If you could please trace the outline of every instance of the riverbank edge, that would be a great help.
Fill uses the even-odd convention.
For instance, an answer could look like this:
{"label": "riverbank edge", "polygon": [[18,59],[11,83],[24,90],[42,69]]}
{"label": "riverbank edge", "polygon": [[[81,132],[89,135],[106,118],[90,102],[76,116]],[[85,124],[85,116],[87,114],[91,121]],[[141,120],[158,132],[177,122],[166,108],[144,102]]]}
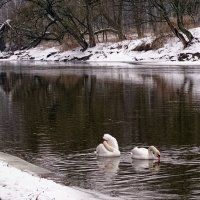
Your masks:
{"label": "riverbank edge", "polygon": [[[30,49],[26,50],[19,50],[12,52],[0,52],[0,60],[19,61],[44,61],[69,62],[89,62],[87,63],[96,62],[113,62],[138,63],[151,63],[172,64],[176,63],[181,64],[186,64],[191,63],[200,64],[200,27],[196,28],[190,29],[191,33],[194,35],[194,39],[190,46],[184,48],[182,43],[175,37],[166,37],[164,40],[155,38],[155,36],[148,36],[140,39],[128,40],[112,43],[98,43],[95,47],[89,48],[83,52],[80,48],[76,48],[69,50],[64,51],[61,46],[45,47],[45,45],[41,45],[35,48]],[[153,45],[157,41],[157,46]]]}
{"label": "riverbank edge", "polygon": [[[38,188],[35,194],[30,194],[34,196],[33,199],[38,198],[35,199],[51,199],[60,200],[60,196],[64,195],[63,198],[65,200],[69,200],[73,198],[75,200],[80,200],[84,199],[93,200],[115,200],[116,198],[105,195],[98,192],[84,189],[76,187],[71,187],[60,184],[55,182],[51,180],[51,177],[54,173],[44,168],[39,167],[24,160],[18,157],[2,152],[0,152],[0,161],[1,165],[8,169],[21,174],[25,173],[22,177],[26,174],[29,178],[29,182],[28,186],[31,187],[32,180],[35,183],[36,178],[38,180],[39,186],[43,181],[45,185],[41,188]],[[0,198],[1,199],[2,192],[7,188],[11,187],[1,183],[0,182],[1,187],[0,188],[1,193]],[[11,186],[14,182],[15,187],[18,183],[18,180],[16,179],[10,174],[10,175],[9,179],[13,179],[12,180]],[[13,193],[13,198],[17,199],[15,195],[16,195],[14,190],[12,187],[12,190],[8,192],[11,194]],[[25,190],[24,186],[21,186],[22,189],[21,194]],[[4,173],[4,177],[3,179],[8,179]],[[45,187],[47,190],[46,192],[44,189]],[[41,194],[46,193],[45,196]],[[53,196],[48,196],[48,194],[52,195]],[[20,187],[20,185],[17,190],[18,191]],[[19,182],[23,181],[24,180],[20,180]],[[27,199],[27,196],[24,198]],[[0,172],[3,173],[3,171]],[[31,196],[30,199],[32,199]],[[28,191],[24,192],[25,193]]]}
{"label": "riverbank edge", "polygon": [[34,176],[38,176],[42,178],[44,178],[48,177],[53,174],[52,172],[44,168],[42,168],[33,164],[30,163],[18,157],[2,152],[0,152],[0,161],[7,163],[7,166],[16,168],[24,172],[26,172]]}

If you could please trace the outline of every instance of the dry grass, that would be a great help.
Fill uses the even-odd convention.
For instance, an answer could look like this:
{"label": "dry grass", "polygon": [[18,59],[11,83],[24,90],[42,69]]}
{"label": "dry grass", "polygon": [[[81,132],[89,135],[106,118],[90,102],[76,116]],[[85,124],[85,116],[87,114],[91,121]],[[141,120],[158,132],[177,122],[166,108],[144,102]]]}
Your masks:
{"label": "dry grass", "polygon": [[160,48],[164,47],[165,44],[170,37],[172,37],[172,35],[170,34],[166,35],[162,35],[158,37],[157,37],[150,43],[146,43],[144,42],[140,44],[133,49],[133,51],[143,51],[156,50]]}
{"label": "dry grass", "polygon": [[60,48],[64,51],[70,50],[75,48],[78,47],[79,47],[79,45],[73,38],[69,36],[65,36],[62,42],[62,47]]}
{"label": "dry grass", "polygon": [[104,34],[102,33],[95,36],[96,37],[96,41],[97,43],[110,42],[114,42],[112,43],[117,42],[119,41],[118,36],[117,34],[112,33],[108,32],[108,33],[105,34],[104,32]]}
{"label": "dry grass", "polygon": [[164,47],[164,46],[169,38],[174,36],[172,34],[168,34],[166,35],[162,35],[158,37],[157,37],[153,40],[151,44],[151,48],[152,50],[156,50],[160,48]]}
{"label": "dry grass", "polygon": [[185,17],[184,15],[183,21],[186,28],[194,28],[196,25],[194,19],[190,16],[186,15]]}
{"label": "dry grass", "polygon": [[[156,23],[156,29],[154,33],[156,36],[161,34],[161,35],[165,34],[163,35],[170,34],[171,32],[171,31],[167,23],[165,22],[160,22]],[[183,23],[185,27],[186,28],[188,29],[193,28],[197,26],[194,21],[194,19],[187,15],[183,17]],[[173,17],[171,17],[170,20],[175,27],[178,28],[177,23],[177,19]]]}
{"label": "dry grass", "polygon": [[45,48],[43,49],[50,48],[60,46],[59,42],[51,41],[43,41],[37,46],[40,47]]}
{"label": "dry grass", "polygon": [[133,49],[133,51],[147,51],[152,50],[151,45],[152,44],[148,43],[142,42],[144,43],[140,44]]}

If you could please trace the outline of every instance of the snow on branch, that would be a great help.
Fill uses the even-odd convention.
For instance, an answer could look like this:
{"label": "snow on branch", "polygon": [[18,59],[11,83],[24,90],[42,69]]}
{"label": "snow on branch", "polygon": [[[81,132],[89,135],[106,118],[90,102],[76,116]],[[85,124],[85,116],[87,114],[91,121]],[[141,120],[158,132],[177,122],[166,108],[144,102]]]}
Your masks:
{"label": "snow on branch", "polygon": [[11,25],[10,24],[11,20],[9,19],[6,20],[6,21],[1,24],[0,29],[0,34],[2,34],[6,31],[11,28],[12,29],[13,29]]}

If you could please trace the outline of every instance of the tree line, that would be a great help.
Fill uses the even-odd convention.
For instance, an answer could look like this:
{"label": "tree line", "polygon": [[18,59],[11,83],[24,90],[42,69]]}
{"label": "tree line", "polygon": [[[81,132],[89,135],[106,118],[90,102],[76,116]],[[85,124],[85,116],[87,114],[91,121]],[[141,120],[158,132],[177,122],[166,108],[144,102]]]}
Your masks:
{"label": "tree line", "polygon": [[[147,33],[151,33],[159,37],[167,33],[171,33],[175,36],[180,39],[184,47],[190,45],[195,38],[189,30],[189,28],[198,26],[200,19],[199,11],[200,5],[200,0],[1,0],[0,5],[0,18],[2,22],[0,29],[0,43],[4,42],[6,44],[1,46],[1,50],[8,49],[12,50],[29,48],[37,46],[42,41],[56,41],[60,43],[67,42],[65,43],[73,42],[73,44],[81,46],[83,51],[90,47],[94,47],[100,38],[106,41],[109,34],[116,35],[118,40],[123,40],[127,38],[128,34],[135,34],[138,38],[142,37]],[[9,24],[4,22],[9,19]],[[3,25],[5,25],[2,30]]]}

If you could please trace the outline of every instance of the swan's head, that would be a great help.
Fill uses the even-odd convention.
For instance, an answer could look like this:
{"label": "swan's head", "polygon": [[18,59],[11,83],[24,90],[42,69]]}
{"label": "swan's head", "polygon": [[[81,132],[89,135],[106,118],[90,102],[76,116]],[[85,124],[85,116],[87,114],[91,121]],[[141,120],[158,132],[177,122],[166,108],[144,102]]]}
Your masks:
{"label": "swan's head", "polygon": [[152,146],[151,145],[148,149],[149,149],[149,152],[150,150],[159,161],[160,159],[160,152],[156,147]]}
{"label": "swan's head", "polygon": [[103,139],[112,147],[118,150],[119,149],[117,140],[109,134],[104,134]]}

